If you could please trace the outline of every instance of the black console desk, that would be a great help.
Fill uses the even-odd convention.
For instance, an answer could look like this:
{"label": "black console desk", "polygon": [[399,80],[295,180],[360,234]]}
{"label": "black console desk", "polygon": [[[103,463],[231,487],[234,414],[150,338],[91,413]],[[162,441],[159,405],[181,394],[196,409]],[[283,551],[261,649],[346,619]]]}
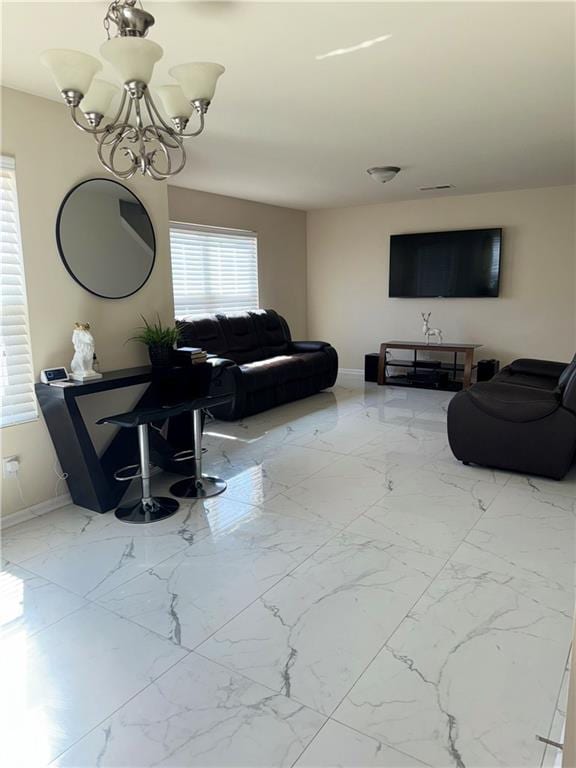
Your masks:
{"label": "black console desk", "polygon": [[[106,372],[101,378],[83,382],[76,382],[71,386],[63,388],[40,383],[35,385],[36,394],[63,471],[68,474],[67,483],[73,502],[94,511],[105,512],[117,506],[128,484],[114,481],[113,474],[119,467],[136,462],[138,454],[135,430],[120,430],[99,458],[79,408],[77,400],[82,396],[150,383],[152,379],[152,368],[148,366]],[[155,433],[156,440],[164,444],[164,453],[167,458],[172,452],[168,443]],[[146,390],[138,404],[145,408],[150,397]],[[189,473],[185,463],[178,468],[183,473]],[[166,463],[171,464],[168,457]]]}

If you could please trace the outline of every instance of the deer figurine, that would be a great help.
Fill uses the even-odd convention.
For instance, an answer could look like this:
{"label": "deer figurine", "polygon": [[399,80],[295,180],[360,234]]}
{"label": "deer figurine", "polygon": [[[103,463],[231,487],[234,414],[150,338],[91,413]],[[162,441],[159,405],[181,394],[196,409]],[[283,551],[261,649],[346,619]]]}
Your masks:
{"label": "deer figurine", "polygon": [[427,342],[429,345],[431,337],[437,337],[438,343],[442,344],[443,340],[442,331],[438,328],[431,328],[429,322],[431,312],[426,313],[428,314],[422,313],[421,314],[423,321],[423,326],[422,330],[427,339]]}

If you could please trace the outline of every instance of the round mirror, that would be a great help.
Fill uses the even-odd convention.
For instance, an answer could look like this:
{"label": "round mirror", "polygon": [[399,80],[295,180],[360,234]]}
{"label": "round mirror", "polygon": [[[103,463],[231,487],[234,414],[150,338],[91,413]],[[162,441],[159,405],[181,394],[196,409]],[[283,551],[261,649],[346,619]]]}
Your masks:
{"label": "round mirror", "polygon": [[138,198],[122,184],[111,180],[95,179],[80,183],[67,194],[59,209],[56,227],[57,242],[60,255],[70,275],[86,290],[102,298],[117,299],[124,298],[137,292],[147,281],[154,265],[156,248],[153,226],[145,208]]}

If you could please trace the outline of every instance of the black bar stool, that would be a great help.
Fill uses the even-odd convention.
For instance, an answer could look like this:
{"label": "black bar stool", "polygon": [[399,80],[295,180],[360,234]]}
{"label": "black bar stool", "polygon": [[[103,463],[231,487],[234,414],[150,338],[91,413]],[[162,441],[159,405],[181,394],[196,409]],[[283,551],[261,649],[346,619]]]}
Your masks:
{"label": "black bar stool", "polygon": [[192,413],[192,424],[194,451],[193,456],[194,469],[193,476],[176,482],[170,488],[170,493],[178,498],[207,498],[220,494],[226,489],[227,485],[225,481],[217,477],[203,474],[202,459],[202,410],[229,402],[234,395],[228,394],[217,396],[208,396],[190,401],[186,404],[186,410],[190,409]]}
{"label": "black bar stool", "polygon": [[168,518],[177,512],[180,505],[176,500],[168,497],[155,497],[151,495],[150,478],[150,465],[148,431],[148,425],[178,415],[188,409],[183,404],[171,407],[140,408],[129,412],[99,419],[98,424],[110,423],[123,428],[137,428],[140,464],[121,468],[113,474],[116,480],[123,481],[130,481],[137,478],[141,478],[142,486],[142,494],[140,499],[119,507],[115,511],[116,517],[124,522],[135,523],[149,523],[158,521]]}
{"label": "black bar stool", "polygon": [[195,499],[212,497],[223,492],[227,486],[225,481],[217,477],[203,474],[202,461],[202,443],[203,411],[226,403],[233,399],[233,393],[212,396],[208,395],[214,369],[210,363],[187,365],[173,371],[171,377],[164,376],[157,384],[160,392],[158,396],[162,402],[178,403],[183,406],[184,410],[192,412],[192,426],[193,450],[183,450],[174,456],[174,462],[193,461],[193,476],[174,483],[170,488],[170,493],[178,498]]}
{"label": "black bar stool", "polygon": [[173,462],[194,461],[194,476],[175,483],[169,491],[179,498],[205,498],[223,492],[227,484],[219,478],[202,475],[202,409],[224,404],[234,396],[230,394],[215,396],[208,396],[212,374],[212,366],[207,363],[164,368],[155,370],[146,399],[153,402],[153,407],[141,407],[129,412],[99,419],[98,424],[109,423],[125,428],[137,428],[140,463],[121,468],[113,476],[119,481],[130,481],[137,478],[142,479],[142,496],[139,500],[117,508],[115,516],[126,522],[147,523],[158,521],[175,514],[179,507],[179,502],[168,497],[152,497],[150,487],[150,460],[148,426],[191,411],[194,443],[193,452],[189,449],[173,454]]}

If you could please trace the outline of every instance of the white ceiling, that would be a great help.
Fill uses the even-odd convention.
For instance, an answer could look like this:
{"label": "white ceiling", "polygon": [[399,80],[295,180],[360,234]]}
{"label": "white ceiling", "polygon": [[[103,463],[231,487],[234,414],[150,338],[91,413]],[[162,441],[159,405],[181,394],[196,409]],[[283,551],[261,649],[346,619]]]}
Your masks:
{"label": "white ceiling", "polygon": [[[169,82],[168,67],[189,60],[216,60],[227,67],[210,110],[206,134],[189,142],[188,165],[172,184],[304,209],[570,183],[574,182],[574,4],[542,2],[380,3],[157,3],[143,3],[157,18],[149,37],[164,46],[165,58],[157,65],[153,85]],[[105,35],[101,23],[106,3],[5,3],[3,10],[3,84],[59,101],[60,97],[38,56],[43,49],[55,47],[75,48],[96,55]],[[370,165],[400,165],[404,171],[388,185],[378,184],[364,172]],[[358,50],[317,60],[316,56],[390,35],[387,39]],[[451,192],[419,193],[418,186],[453,183]]]}

